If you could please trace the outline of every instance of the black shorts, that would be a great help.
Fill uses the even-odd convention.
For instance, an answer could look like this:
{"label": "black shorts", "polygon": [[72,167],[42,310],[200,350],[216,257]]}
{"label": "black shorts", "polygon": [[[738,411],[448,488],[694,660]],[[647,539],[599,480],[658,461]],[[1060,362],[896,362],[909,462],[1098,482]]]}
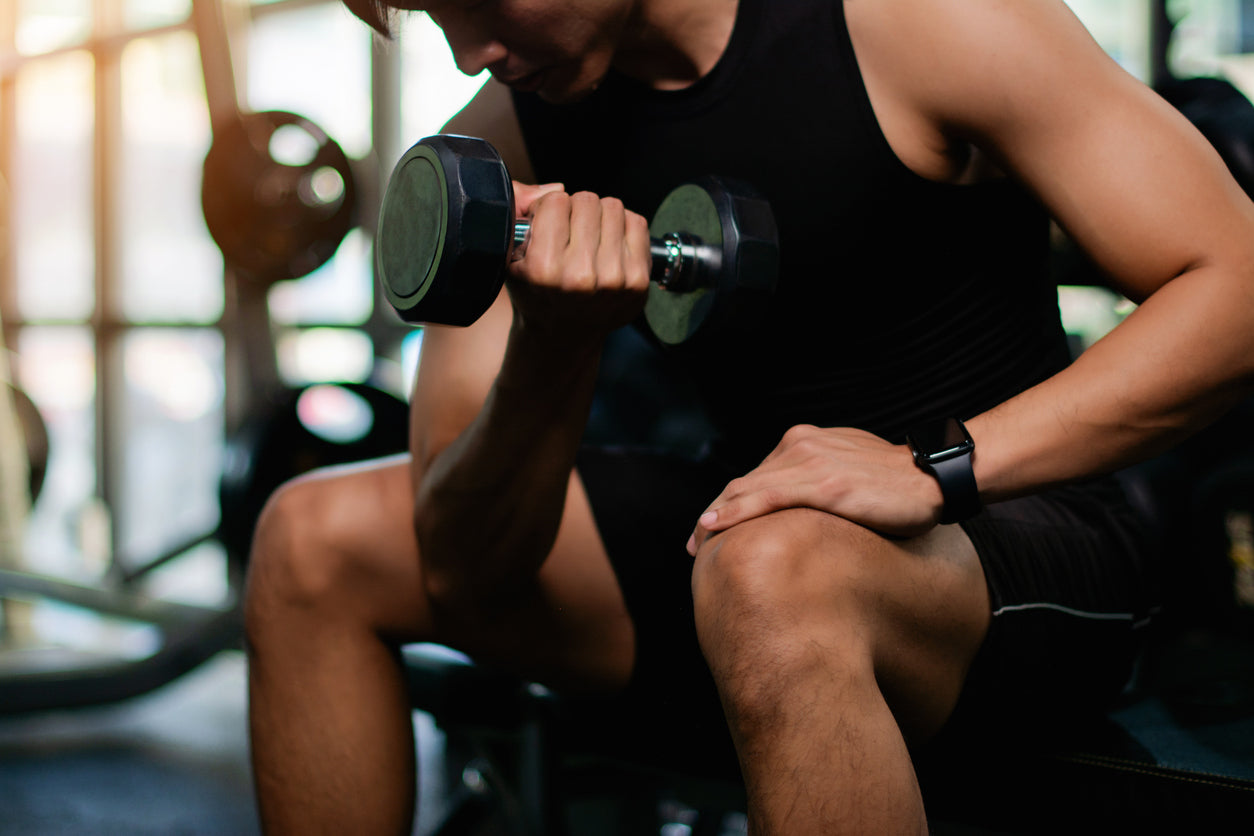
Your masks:
{"label": "black shorts", "polygon": [[[1157,600],[1156,561],[1150,538],[1116,480],[1105,479],[994,505],[962,524],[981,560],[989,587],[993,616],[988,636],[975,661],[955,715],[1015,727],[1026,733],[1109,704],[1124,688]],[[669,743],[698,749],[717,760],[731,754],[717,693],[696,641],[690,582],[693,561],[684,548],[699,515],[736,474],[716,464],[627,450],[584,448],[577,466],[636,629],[637,662],[625,700]]]}

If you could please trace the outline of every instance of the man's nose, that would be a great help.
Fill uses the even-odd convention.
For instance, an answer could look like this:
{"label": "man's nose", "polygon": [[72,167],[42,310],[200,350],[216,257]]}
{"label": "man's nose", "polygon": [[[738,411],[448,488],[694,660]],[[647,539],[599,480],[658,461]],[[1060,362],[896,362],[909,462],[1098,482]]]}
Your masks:
{"label": "man's nose", "polygon": [[470,21],[456,21],[446,20],[442,22],[446,39],[452,51],[458,70],[469,76],[474,76],[496,64],[504,61],[508,53],[504,45],[483,27]]}

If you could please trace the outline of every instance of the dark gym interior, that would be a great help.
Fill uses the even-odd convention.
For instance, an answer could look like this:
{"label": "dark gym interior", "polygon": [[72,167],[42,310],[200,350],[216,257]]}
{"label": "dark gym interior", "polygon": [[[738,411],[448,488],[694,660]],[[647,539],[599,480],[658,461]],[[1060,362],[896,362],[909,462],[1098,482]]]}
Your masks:
{"label": "dark gym interior", "polygon": [[[6,0],[0,7],[0,534],[0,835],[259,833],[248,755],[246,668],[239,606],[253,524],[275,486],[315,467],[388,455],[405,449],[408,393],[423,331],[400,320],[377,285],[371,245],[387,174],[413,141],[438,131],[486,79],[460,76],[434,23],[416,16],[393,44],[379,41],[336,0]],[[936,833],[1146,832],[1249,833],[1254,805],[1254,404],[1245,404],[1182,448],[1124,474],[1173,553],[1175,607],[1116,711],[1031,753],[993,739],[919,764]],[[631,708],[563,698],[432,645],[405,648],[420,778],[416,834],[745,834],[744,800],[736,776],[705,772],[692,752],[629,751]],[[1211,140],[1248,192],[1254,185],[1254,3],[1249,0],[1074,0],[1070,4],[1109,53],[1170,100]],[[1079,353],[1132,311],[1058,238],[1059,308]],[[256,186],[278,171],[303,178],[304,197],[258,206]],[[287,247],[256,246],[281,227]],[[636,347],[626,340],[607,354],[607,365]],[[674,441],[691,427],[650,427]]]}

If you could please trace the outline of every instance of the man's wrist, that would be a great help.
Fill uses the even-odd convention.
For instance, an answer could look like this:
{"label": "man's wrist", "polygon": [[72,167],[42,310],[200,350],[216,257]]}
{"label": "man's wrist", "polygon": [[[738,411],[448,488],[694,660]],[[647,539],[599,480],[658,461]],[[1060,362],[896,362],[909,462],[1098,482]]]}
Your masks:
{"label": "man's wrist", "polygon": [[982,506],[973,468],[974,442],[963,424],[956,419],[951,418],[917,427],[908,434],[907,441],[917,466],[936,480],[943,498],[940,522],[944,524],[960,522],[978,513]]}
{"label": "man's wrist", "polygon": [[508,388],[533,387],[544,389],[562,389],[596,375],[605,343],[605,335],[588,335],[562,332],[558,329],[530,328],[516,320],[508,336],[498,382],[503,378]]}

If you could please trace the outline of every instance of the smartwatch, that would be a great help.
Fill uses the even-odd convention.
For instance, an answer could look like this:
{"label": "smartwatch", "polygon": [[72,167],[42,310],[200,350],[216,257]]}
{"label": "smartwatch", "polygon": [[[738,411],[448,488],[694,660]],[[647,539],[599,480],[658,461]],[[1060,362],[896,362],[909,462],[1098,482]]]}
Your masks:
{"label": "smartwatch", "polygon": [[953,417],[916,428],[907,434],[907,442],[917,466],[937,479],[942,492],[943,506],[940,522],[946,524],[962,521],[975,515],[982,508],[973,470],[974,442],[962,422]]}

